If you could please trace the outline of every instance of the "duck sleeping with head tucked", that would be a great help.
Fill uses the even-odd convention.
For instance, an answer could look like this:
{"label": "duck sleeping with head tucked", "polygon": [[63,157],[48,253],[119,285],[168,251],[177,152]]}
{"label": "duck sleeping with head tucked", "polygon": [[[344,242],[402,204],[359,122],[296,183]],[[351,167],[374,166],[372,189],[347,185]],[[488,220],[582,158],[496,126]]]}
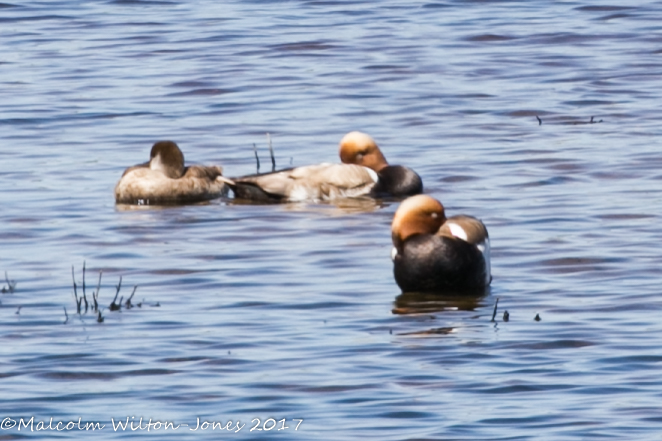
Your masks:
{"label": "duck sleeping with head tucked", "polygon": [[471,216],[461,215],[446,218],[443,205],[437,200],[427,195],[418,195],[406,199],[396,211],[392,224],[392,229],[394,272],[395,280],[403,292],[441,292],[451,290],[468,290],[488,287],[491,281],[490,250],[489,239],[487,229],[481,221]]}
{"label": "duck sleeping with head tucked", "polygon": [[177,144],[171,141],[159,141],[154,144],[151,150],[149,162],[127,168],[115,188],[115,195],[116,203],[145,205],[156,204],[176,204],[198,202],[212,199],[222,196],[227,193],[227,187],[222,176],[222,168],[217,166],[184,165],[184,156]]}
{"label": "duck sleeping with head tucked", "polygon": [[226,180],[234,192],[236,198],[267,202],[302,201],[325,201],[341,198],[367,196],[405,196],[422,193],[422,179],[412,170],[403,166],[389,165],[373,138],[364,133],[353,131],[344,136],[340,143],[340,156],[342,163],[324,163],[299,167],[268,173],[245,176]]}

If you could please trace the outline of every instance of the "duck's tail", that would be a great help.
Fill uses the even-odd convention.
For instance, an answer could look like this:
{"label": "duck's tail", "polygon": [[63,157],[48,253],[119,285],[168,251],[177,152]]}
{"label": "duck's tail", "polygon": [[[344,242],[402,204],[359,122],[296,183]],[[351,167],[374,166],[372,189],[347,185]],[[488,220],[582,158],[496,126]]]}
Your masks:
{"label": "duck's tail", "polygon": [[236,188],[237,184],[235,181],[225,177],[221,175],[220,175],[216,177],[216,180],[223,182],[229,186],[232,189]]}

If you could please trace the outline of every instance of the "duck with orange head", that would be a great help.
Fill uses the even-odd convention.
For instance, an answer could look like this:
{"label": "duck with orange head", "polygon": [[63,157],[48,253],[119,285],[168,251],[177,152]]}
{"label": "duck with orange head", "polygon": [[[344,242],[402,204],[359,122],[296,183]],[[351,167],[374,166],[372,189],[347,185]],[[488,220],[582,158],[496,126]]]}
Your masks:
{"label": "duck with orange head", "polygon": [[444,207],[438,200],[426,195],[417,195],[404,200],[397,210],[392,223],[393,258],[395,280],[403,292],[442,292],[452,290],[472,290],[486,288],[491,283],[490,246],[488,233],[484,224],[476,218],[465,215],[446,217]]}
{"label": "duck with orange head", "polygon": [[373,197],[406,196],[421,193],[423,188],[422,181],[419,175],[409,168],[403,166],[389,165],[373,138],[364,133],[355,131],[349,133],[342,138],[339,152],[342,163],[324,163],[299,167],[268,173],[231,178],[227,181],[238,199],[246,199],[265,202],[308,201],[326,201],[341,198],[368,196]]}

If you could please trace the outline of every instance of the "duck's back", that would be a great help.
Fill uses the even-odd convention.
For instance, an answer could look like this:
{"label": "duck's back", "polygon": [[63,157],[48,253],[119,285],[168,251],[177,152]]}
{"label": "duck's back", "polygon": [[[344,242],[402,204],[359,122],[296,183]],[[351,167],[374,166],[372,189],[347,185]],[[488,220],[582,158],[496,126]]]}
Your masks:
{"label": "duck's back", "polygon": [[311,200],[330,200],[345,197],[355,197],[368,194],[375,185],[377,178],[376,174],[365,167],[351,164],[340,164],[322,163],[269,173],[241,177],[232,179],[236,183],[235,197],[257,200],[267,199],[296,201]]}
{"label": "duck's back", "polygon": [[183,176],[177,179],[173,179],[166,176],[160,171],[141,166],[132,167],[126,170],[115,188],[115,198],[117,203],[134,204],[166,204],[195,202],[207,200],[221,196],[227,192],[226,184],[217,178],[223,174],[221,168],[216,166],[198,166],[194,165],[186,168]]}
{"label": "duck's back", "polygon": [[472,216],[464,215],[458,215],[449,217],[439,230],[439,235],[455,236],[475,245],[479,245],[489,240],[488,232],[484,224],[478,219]]}

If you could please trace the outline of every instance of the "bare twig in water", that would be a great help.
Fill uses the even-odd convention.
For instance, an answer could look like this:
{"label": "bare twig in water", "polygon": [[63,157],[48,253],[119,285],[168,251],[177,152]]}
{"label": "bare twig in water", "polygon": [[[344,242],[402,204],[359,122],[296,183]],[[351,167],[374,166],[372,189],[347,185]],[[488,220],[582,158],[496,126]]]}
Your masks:
{"label": "bare twig in water", "polygon": [[85,280],[86,266],[86,262],[84,259],[83,270],[83,282],[82,280],[83,294],[85,298],[86,296],[86,287]]}
{"label": "bare twig in water", "polygon": [[498,304],[499,300],[499,298],[497,298],[495,304],[492,317],[491,322],[494,322],[496,317]]}
{"label": "bare twig in water", "polygon": [[533,319],[536,321],[541,321],[541,319],[539,315],[540,314],[536,314],[535,318]]}
{"label": "bare twig in water", "polygon": [[540,126],[541,124],[542,126],[542,121],[540,117],[536,115],[536,119],[538,120]]}
{"label": "bare twig in water", "polygon": [[3,287],[1,291],[3,293],[13,293],[15,288],[17,284],[15,280],[9,280],[7,271],[5,271],[5,280],[7,283],[7,287]]}
{"label": "bare twig in water", "polygon": [[98,311],[98,315],[97,320],[98,323],[102,323],[104,321],[104,317],[102,316],[101,311]]}
{"label": "bare twig in water", "polygon": [[99,274],[99,276],[97,288],[95,292],[93,292],[94,307],[94,311],[98,311],[98,298],[100,289],[100,285],[102,276],[102,271],[100,271]]}
{"label": "bare twig in water", "polygon": [[111,311],[115,311],[120,309],[121,307],[121,303],[119,304],[116,303],[117,298],[121,289],[122,277],[120,276],[119,284],[117,285],[117,289],[116,294],[112,302],[109,307]]}
{"label": "bare twig in water", "polygon": [[271,138],[269,133],[267,133],[267,137],[269,148],[271,158],[272,166],[272,172],[274,172],[276,168],[276,163],[274,154],[272,144]]}
{"label": "bare twig in water", "polygon": [[85,292],[83,292],[83,296],[82,299],[85,303],[85,312],[87,312],[89,307],[89,304],[85,294]]}
{"label": "bare twig in water", "polygon": [[509,315],[510,315],[508,311],[506,309],[503,314],[503,320],[504,322],[508,322],[509,320]]}
{"label": "bare twig in water", "polygon": [[130,296],[127,300],[125,304],[126,309],[129,309],[133,307],[131,300],[133,297],[137,289],[138,285],[135,285],[133,290]]}
{"label": "bare twig in water", "polygon": [[78,302],[77,291],[77,285],[75,281],[74,268],[73,264],[72,267],[72,271],[71,269],[73,285],[75,298],[76,298],[76,302]]}
{"label": "bare twig in water", "polygon": [[86,266],[86,262],[84,259],[83,270],[83,279],[82,283],[83,291],[83,297],[85,304],[85,312],[89,311],[88,310],[89,304],[86,295],[86,286],[85,282]]}
{"label": "bare twig in water", "polygon": [[22,307],[23,306],[18,306],[17,311],[15,313],[16,315],[20,315],[20,311]]}
{"label": "bare twig in water", "polygon": [[64,309],[65,316],[65,320],[63,324],[66,324],[68,322],[69,318],[67,312],[66,307],[63,307]]}
{"label": "bare twig in water", "polygon": [[73,264],[72,267],[72,278],[74,291],[75,299],[77,307],[77,312],[80,316],[81,310],[82,298],[79,299],[77,295],[77,285],[75,281],[74,268]]}
{"label": "bare twig in water", "polygon": [[256,161],[257,172],[259,175],[260,165],[259,156],[258,156],[256,144],[254,142],[253,144],[253,149]]}

